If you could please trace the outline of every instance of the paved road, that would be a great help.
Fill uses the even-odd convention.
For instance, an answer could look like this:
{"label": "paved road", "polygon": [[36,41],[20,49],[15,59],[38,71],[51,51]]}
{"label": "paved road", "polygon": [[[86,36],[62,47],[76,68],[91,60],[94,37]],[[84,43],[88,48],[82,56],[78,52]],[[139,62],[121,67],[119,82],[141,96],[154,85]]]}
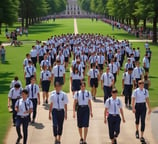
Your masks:
{"label": "paved road", "polygon": [[[53,143],[54,140],[52,132],[52,123],[48,118],[48,106],[44,106],[40,105],[39,107],[38,105],[38,113],[37,117],[36,122],[34,125],[30,125],[29,127],[29,131],[28,144],[48,144]],[[109,144],[110,142],[108,134],[108,129],[107,125],[104,124],[104,119],[103,115],[104,109],[103,102],[103,98],[98,98],[98,101],[94,103],[93,101],[93,110],[94,116],[90,121],[90,125],[87,142],[90,144]],[[77,129],[77,124],[76,119],[73,119],[72,114],[72,105],[73,101],[72,96],[71,94],[68,94],[69,99],[68,112],[68,119],[64,124],[64,130],[62,140],[62,144],[78,144],[79,140],[79,137]],[[134,116],[132,112],[126,109],[124,109],[126,121],[126,123],[121,123],[121,132],[118,141],[118,143],[123,144],[135,144],[140,144],[139,140],[135,140],[135,131]],[[146,130],[145,137],[150,144],[157,144],[154,139],[152,135],[151,129],[151,125],[150,116],[147,116]],[[11,127],[8,133],[5,144],[14,144],[15,141],[16,143],[16,137],[17,139],[15,127]],[[121,98],[123,102],[123,98],[121,97]]]}

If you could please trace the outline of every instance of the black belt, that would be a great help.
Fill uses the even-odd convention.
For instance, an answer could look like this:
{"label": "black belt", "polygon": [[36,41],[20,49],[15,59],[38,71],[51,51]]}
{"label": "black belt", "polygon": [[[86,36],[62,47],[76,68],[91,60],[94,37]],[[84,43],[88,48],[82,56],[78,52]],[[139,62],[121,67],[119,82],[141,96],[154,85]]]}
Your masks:
{"label": "black belt", "polygon": [[136,103],[136,105],[145,105],[147,103],[144,102],[142,103]]}
{"label": "black belt", "polygon": [[84,108],[89,106],[88,105],[79,105],[80,108]]}
{"label": "black belt", "polygon": [[22,118],[22,119],[30,117],[28,116],[19,116],[18,114],[18,117]]}
{"label": "black belt", "polygon": [[117,116],[121,116],[118,114],[109,114],[109,116],[113,116],[116,117]]}
{"label": "black belt", "polygon": [[63,111],[65,109],[58,109],[54,108],[54,110],[59,111]]}

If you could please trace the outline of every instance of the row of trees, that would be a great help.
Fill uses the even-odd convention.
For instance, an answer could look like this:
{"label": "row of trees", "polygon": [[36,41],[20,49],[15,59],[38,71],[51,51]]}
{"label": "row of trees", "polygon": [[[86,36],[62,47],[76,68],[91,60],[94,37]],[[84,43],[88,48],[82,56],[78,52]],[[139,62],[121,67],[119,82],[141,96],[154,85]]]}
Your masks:
{"label": "row of trees", "polygon": [[11,25],[15,22],[17,21],[18,17],[20,17],[22,22],[22,27],[24,27],[28,28],[28,26],[40,21],[40,18],[47,15],[51,15],[57,13],[58,13],[66,9],[66,0],[1,0],[0,5],[0,31],[1,29],[2,22],[3,23],[7,25]]}
{"label": "row of trees", "polygon": [[141,19],[142,21],[143,19],[143,26],[145,31],[146,27],[146,24],[147,20],[151,20],[153,23],[153,42],[156,43],[157,41],[157,31],[158,13],[158,0],[78,0],[80,4],[82,9],[86,11],[91,12],[98,14],[103,14],[107,17],[121,22],[124,23],[131,25],[132,21],[133,21],[134,26],[136,29],[139,23]]}

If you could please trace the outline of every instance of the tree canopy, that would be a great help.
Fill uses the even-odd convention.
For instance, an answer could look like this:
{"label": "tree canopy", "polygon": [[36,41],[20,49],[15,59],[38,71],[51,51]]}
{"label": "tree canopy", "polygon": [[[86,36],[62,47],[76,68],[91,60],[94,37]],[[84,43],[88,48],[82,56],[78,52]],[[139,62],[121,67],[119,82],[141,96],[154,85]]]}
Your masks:
{"label": "tree canopy", "polygon": [[123,23],[127,23],[127,24],[131,25],[132,21],[131,23],[132,20],[136,29],[139,23],[141,19],[142,21],[143,19],[143,26],[145,30],[146,28],[146,23],[147,19],[148,19],[152,20],[153,24],[153,42],[156,43],[157,41],[157,30],[158,12],[158,0],[116,0],[78,0],[80,4],[82,9],[86,11],[92,12],[98,14],[105,14],[106,16],[107,17],[113,20],[119,21]]}

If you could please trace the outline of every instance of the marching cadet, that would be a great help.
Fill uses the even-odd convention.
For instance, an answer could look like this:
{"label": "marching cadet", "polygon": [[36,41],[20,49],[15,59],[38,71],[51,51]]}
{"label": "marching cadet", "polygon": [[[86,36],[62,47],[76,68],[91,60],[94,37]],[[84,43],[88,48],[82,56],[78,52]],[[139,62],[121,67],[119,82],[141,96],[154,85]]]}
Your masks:
{"label": "marching cadet", "polygon": [[46,53],[46,49],[45,51],[43,44],[38,51],[38,60],[40,65],[41,63],[41,62],[44,58],[44,54]]}
{"label": "marching cadet", "polygon": [[80,90],[80,86],[83,79],[83,77],[82,73],[79,72],[77,67],[74,67],[72,72],[71,73],[70,79],[71,85],[71,89],[73,93],[73,96],[75,92]]}
{"label": "marching cadet", "polygon": [[138,81],[142,79],[143,77],[143,72],[141,66],[140,68],[140,64],[137,60],[136,65],[136,66],[133,71],[133,75],[135,80],[136,86],[138,89]]}
{"label": "marching cadet", "polygon": [[133,63],[132,63],[130,58],[128,58],[127,61],[127,63],[125,63],[124,71],[127,72],[128,70],[128,68],[132,68],[133,70],[134,65],[133,67]]}
{"label": "marching cadet", "polygon": [[38,52],[36,48],[34,47],[36,46],[32,46],[32,50],[30,52],[31,59],[34,66],[36,67],[37,60]]}
{"label": "marching cadet", "polygon": [[139,80],[138,84],[139,86],[138,88],[134,90],[132,97],[132,103],[133,113],[135,113],[136,125],[136,138],[139,138],[139,123],[141,118],[141,136],[140,141],[143,143],[145,143],[145,140],[143,136],[144,134],[145,126],[146,110],[147,112],[146,104],[146,102],[149,110],[148,114],[149,113],[150,115],[151,111],[149,99],[149,94],[148,90],[144,88],[144,82],[143,80]]}
{"label": "marching cadet", "polygon": [[146,53],[143,59],[143,67],[145,71],[145,75],[148,75],[150,66],[150,61],[149,63],[148,55]]}
{"label": "marching cadet", "polygon": [[32,65],[32,61],[29,60],[28,62],[28,66],[25,67],[24,76],[26,83],[26,85],[30,84],[31,80],[31,76],[34,76],[36,79],[36,68]]}
{"label": "marching cadet", "polygon": [[[104,119],[104,123],[106,124],[108,119],[109,135],[109,136],[112,142],[112,144],[117,144],[117,138],[120,132],[120,125],[121,121],[120,114],[121,112],[122,119],[125,124],[124,112],[123,111],[122,104],[121,100],[117,97],[117,93],[118,93],[117,89],[113,88],[115,89],[112,89],[112,97],[108,98],[105,103]],[[108,117],[106,117],[107,112],[109,112],[109,113]]]}
{"label": "marching cadet", "polygon": [[91,93],[94,101],[95,99],[96,101],[96,96],[99,80],[99,72],[97,68],[96,70],[96,64],[94,63],[93,62],[92,67],[89,71],[88,74],[88,83],[91,88]]}
{"label": "marching cadet", "polygon": [[65,65],[65,70],[67,68],[69,60],[69,56],[70,56],[68,47],[66,45],[63,50],[64,59]]}
{"label": "marching cadet", "polygon": [[21,88],[22,88],[22,84],[18,77],[16,76],[15,75],[14,80],[12,80],[10,85],[10,89],[14,87],[15,85],[15,84],[19,83]]}
{"label": "marching cadet", "polygon": [[104,103],[110,96],[111,98],[111,93],[114,82],[114,77],[112,73],[110,73],[110,69],[108,66],[106,69],[106,72],[102,74],[101,79],[101,88],[103,89],[104,93]]}
{"label": "marching cadet", "polygon": [[26,88],[28,91],[28,95],[29,93],[28,98],[32,101],[33,105],[33,110],[32,121],[31,121],[31,117],[30,116],[30,120],[32,123],[36,122],[35,121],[36,116],[37,112],[37,104],[41,105],[40,104],[40,95],[39,91],[40,93],[39,87],[36,83],[35,85],[35,81],[36,81],[34,76],[32,76],[31,79],[31,84],[27,85]]}
{"label": "marching cadet", "polygon": [[102,75],[105,63],[105,58],[102,54],[101,51],[97,57],[97,61],[100,75]]}
{"label": "marching cadet", "polygon": [[61,60],[60,62],[59,56],[56,60],[56,65],[53,67],[52,72],[52,83],[54,79],[54,86],[56,82],[59,82],[62,86],[65,82],[65,70],[64,65],[61,65]]}
{"label": "marching cadet", "polygon": [[43,69],[40,75],[40,82],[39,86],[42,87],[43,99],[43,104],[46,103],[47,104],[48,103],[49,91],[51,80],[51,73],[48,69],[47,71],[47,66],[45,65],[44,64]]}
{"label": "marching cadet", "polygon": [[55,82],[55,89],[51,94],[50,100],[49,117],[50,121],[52,118],[53,126],[53,131],[55,139],[55,144],[59,144],[62,142],[60,142],[63,130],[63,127],[64,117],[66,121],[67,119],[67,110],[68,98],[65,92],[62,91],[62,86],[59,82]]}
{"label": "marching cadet", "polygon": [[42,71],[42,68],[45,64],[46,65],[48,70],[49,69],[51,68],[51,64],[49,60],[46,58],[48,57],[46,53],[44,56],[44,58],[41,62],[40,67]]}
{"label": "marching cadet", "polygon": [[33,106],[32,101],[28,99],[28,92],[25,88],[22,92],[22,98],[18,100],[17,101],[15,105],[15,110],[17,113],[16,128],[17,133],[18,137],[16,143],[16,144],[20,144],[19,143],[22,138],[22,136],[20,128],[21,124],[23,127],[23,144],[27,144],[28,130],[29,119],[29,115],[31,114],[33,110]]}
{"label": "marching cadet", "polygon": [[131,106],[131,102],[132,90],[135,83],[135,81],[132,71],[134,70],[132,68],[128,68],[128,72],[123,73],[122,81],[122,85],[123,93],[125,97],[125,102],[126,108],[127,108],[131,109],[132,107]]}
{"label": "marching cadet", "polygon": [[117,77],[118,72],[119,70],[116,64],[115,64],[113,59],[112,58],[110,65],[109,63],[110,72],[113,74],[114,78],[114,83],[116,83]]}
{"label": "marching cadet", "polygon": [[[86,143],[87,133],[88,135],[89,120],[90,114],[92,118],[93,117],[92,108],[91,100],[92,98],[91,94],[84,88],[86,88],[86,84],[87,83],[83,82],[81,84],[81,90],[75,93],[74,99],[73,110],[73,116],[75,119],[75,112],[77,103],[78,103],[77,114],[77,122],[80,138],[80,144],[88,144]],[[84,136],[83,138],[82,132],[82,128],[84,128]]]}
{"label": "marching cadet", "polygon": [[25,70],[25,67],[28,66],[28,61],[32,60],[31,59],[31,57],[29,53],[28,54],[27,52],[26,57],[23,62],[23,70]]}
{"label": "marching cadet", "polygon": [[21,97],[22,88],[21,88],[19,83],[16,83],[13,88],[10,89],[8,96],[8,108],[10,108],[11,104],[10,104],[12,101],[12,112],[13,126],[15,126],[17,114],[14,108],[15,106],[16,101]]}
{"label": "marching cadet", "polygon": [[92,54],[89,58],[89,67],[92,68],[92,64],[95,63],[96,63],[97,57],[95,54],[95,52],[92,52]]}

